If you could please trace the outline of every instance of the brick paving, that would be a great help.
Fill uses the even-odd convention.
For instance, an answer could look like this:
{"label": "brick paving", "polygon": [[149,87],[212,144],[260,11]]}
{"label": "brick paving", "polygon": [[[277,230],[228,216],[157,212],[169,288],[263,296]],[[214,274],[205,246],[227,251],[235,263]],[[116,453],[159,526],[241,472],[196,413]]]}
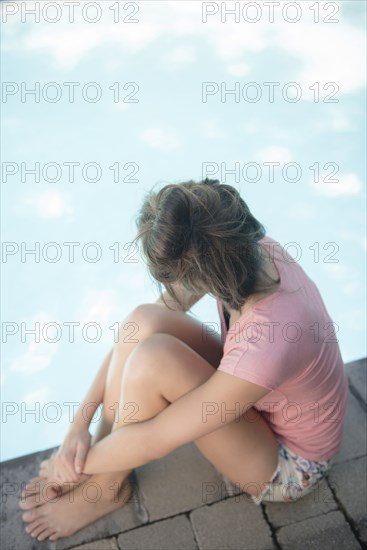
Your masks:
{"label": "brick paving", "polygon": [[32,539],[25,533],[18,504],[19,494],[23,484],[36,474],[40,462],[51,453],[49,449],[2,463],[1,550],[134,550],[247,550],[319,550],[367,549],[367,519],[366,474],[367,470],[366,419],[367,404],[366,360],[360,360],[346,365],[350,386],[343,443],[333,466],[326,478],[319,482],[313,492],[293,503],[265,503],[258,507],[243,493],[234,493],[223,476],[202,456],[193,443],[187,444],[159,460],[135,469],[130,476],[134,494],[125,506],[72,536],[55,542],[39,542]]}

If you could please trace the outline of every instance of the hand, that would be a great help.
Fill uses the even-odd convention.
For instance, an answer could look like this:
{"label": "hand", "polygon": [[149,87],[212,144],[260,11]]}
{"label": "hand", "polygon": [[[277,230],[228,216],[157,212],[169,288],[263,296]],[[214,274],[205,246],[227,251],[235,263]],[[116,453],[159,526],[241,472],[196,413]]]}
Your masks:
{"label": "hand", "polygon": [[68,483],[78,483],[90,476],[82,474],[87,454],[90,448],[91,436],[87,428],[77,429],[70,430],[59,449],[49,460],[41,464],[40,473],[43,476],[63,484]]}
{"label": "hand", "polygon": [[[43,460],[40,464],[39,470],[38,474],[39,478],[42,478],[46,480],[48,484],[53,484],[59,488],[63,485],[60,480],[55,478],[55,461],[57,452],[55,450],[48,459]],[[91,476],[87,474],[78,474],[77,476],[78,480],[77,483],[81,483]],[[64,484],[70,483],[69,481]]]}

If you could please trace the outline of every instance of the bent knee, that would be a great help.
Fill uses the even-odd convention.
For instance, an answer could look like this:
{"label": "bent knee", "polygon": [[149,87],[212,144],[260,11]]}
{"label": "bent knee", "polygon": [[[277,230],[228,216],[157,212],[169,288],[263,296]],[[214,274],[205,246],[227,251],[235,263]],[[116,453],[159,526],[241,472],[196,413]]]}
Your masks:
{"label": "bent knee", "polygon": [[174,357],[178,352],[178,340],[174,336],[164,333],[153,333],[140,342],[131,352],[127,360],[125,367],[124,377],[132,378],[135,380],[148,379],[159,374],[166,365],[170,357]]}
{"label": "bent knee", "polygon": [[117,343],[133,343],[137,344],[142,342],[147,337],[162,329],[162,322],[165,311],[161,305],[152,303],[144,303],[138,305],[133,309],[125,320],[120,323],[119,330],[119,335]]}

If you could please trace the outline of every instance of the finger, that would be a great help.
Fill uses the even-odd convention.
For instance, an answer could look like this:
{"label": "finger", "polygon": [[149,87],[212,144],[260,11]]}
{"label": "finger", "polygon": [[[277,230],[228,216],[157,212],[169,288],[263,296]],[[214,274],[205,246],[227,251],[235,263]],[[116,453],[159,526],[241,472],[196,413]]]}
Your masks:
{"label": "finger", "polygon": [[70,482],[75,481],[76,475],[74,470],[73,459],[70,457],[62,457],[55,466],[54,472],[58,478],[62,483],[66,483]]}
{"label": "finger", "polygon": [[58,478],[62,484],[71,483],[76,481],[77,477],[73,469],[70,465],[63,467],[59,469],[58,474]]}
{"label": "finger", "polygon": [[85,474],[81,473],[83,474],[78,474],[78,482],[83,482],[90,478],[92,476],[89,474]]}
{"label": "finger", "polygon": [[41,465],[39,469],[39,475],[41,475],[41,472],[45,473],[50,470],[49,469],[48,465]]}
{"label": "finger", "polygon": [[82,473],[84,466],[86,458],[87,452],[87,448],[83,445],[79,445],[77,449],[74,465],[75,466],[75,470],[78,474]]}
{"label": "finger", "polygon": [[66,468],[65,474],[67,477],[67,482],[76,482],[77,480],[77,475],[74,468],[74,461],[67,463],[67,470]]}

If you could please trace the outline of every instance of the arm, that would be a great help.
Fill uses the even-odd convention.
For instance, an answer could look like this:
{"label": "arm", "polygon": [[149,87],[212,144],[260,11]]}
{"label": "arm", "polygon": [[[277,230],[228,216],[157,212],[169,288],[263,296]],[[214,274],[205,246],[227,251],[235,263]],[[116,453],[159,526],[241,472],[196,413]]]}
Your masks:
{"label": "arm", "polygon": [[[76,474],[81,472],[84,469],[85,459],[90,446],[90,441],[91,437],[88,429],[91,421],[98,407],[103,400],[104,392],[109,364],[112,356],[113,350],[111,350],[105,359],[83,401],[80,405],[71,424],[62,444],[56,454],[56,460],[51,462],[47,460],[47,467],[52,469],[47,471],[49,476],[56,478],[63,482],[70,481],[77,481]],[[176,290],[185,305],[185,311],[188,309],[202,297],[188,293],[182,286],[176,285]],[[165,292],[164,297],[171,307],[177,310],[181,309],[179,305]],[[161,297],[156,302],[166,307]]]}
{"label": "arm", "polygon": [[84,469],[84,473],[88,474],[109,472],[132,469],[162,457],[188,442],[195,440],[213,431],[238,418],[243,414],[256,402],[271,391],[266,388],[220,371],[216,371],[206,382],[178,399],[153,418],[145,421],[120,427],[95,445],[89,451]]}
{"label": "arm", "polygon": [[[175,287],[175,291],[178,295],[179,299],[184,303],[184,307],[183,311],[186,312],[206,294],[204,293],[198,294],[194,294],[185,289],[182,285],[176,283]],[[177,302],[173,300],[166,290],[162,293],[166,303],[172,308],[178,310],[182,310]],[[160,304],[166,307],[161,296],[160,296],[155,303]]]}

